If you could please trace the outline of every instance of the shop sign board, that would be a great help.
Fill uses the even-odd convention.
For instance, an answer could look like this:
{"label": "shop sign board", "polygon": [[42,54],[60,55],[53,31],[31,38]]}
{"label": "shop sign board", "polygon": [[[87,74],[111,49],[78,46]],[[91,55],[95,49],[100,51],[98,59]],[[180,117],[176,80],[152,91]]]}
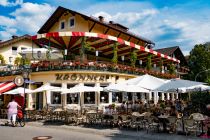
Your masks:
{"label": "shop sign board", "polygon": [[103,75],[91,74],[82,74],[74,73],[72,74],[55,74],[56,80],[61,81],[81,81],[96,82],[98,81],[103,82],[107,82],[108,78],[109,80],[110,75],[105,75],[101,74]]}

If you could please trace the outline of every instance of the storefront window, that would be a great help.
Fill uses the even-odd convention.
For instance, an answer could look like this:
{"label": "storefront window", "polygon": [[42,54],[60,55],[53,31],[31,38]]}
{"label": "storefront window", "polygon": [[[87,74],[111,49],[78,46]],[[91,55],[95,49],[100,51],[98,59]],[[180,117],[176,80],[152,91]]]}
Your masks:
{"label": "storefront window", "polygon": [[[51,103],[54,104],[61,104],[61,92],[51,92]],[[51,84],[51,86],[61,87],[61,84]]]}
{"label": "storefront window", "polygon": [[52,94],[51,98],[52,100],[51,99],[52,104],[61,104],[61,93],[59,92],[51,92],[51,96]]}
{"label": "storefront window", "polygon": [[[79,93],[67,93],[67,104],[78,104],[79,102]],[[75,86],[77,84],[67,84],[67,88],[69,89]]]}
{"label": "storefront window", "polygon": [[73,93],[69,94],[71,93],[67,94],[67,104],[78,104],[79,102],[79,94],[78,93],[72,94]]}
{"label": "storefront window", "polygon": [[[84,104],[95,104],[95,92],[84,92]],[[84,84],[85,86],[89,86],[93,87],[96,85],[94,84]]]}
{"label": "storefront window", "polygon": [[120,92],[114,93],[113,91],[112,96],[112,102],[118,103],[122,103],[122,93]]}
{"label": "storefront window", "polygon": [[[101,91],[100,94],[100,102],[103,103],[109,103],[109,92],[107,92]],[[103,85],[105,84],[101,84],[100,87],[104,87],[103,88],[107,86],[109,85],[107,84]]]}
{"label": "storefront window", "polygon": [[95,104],[95,92],[84,92],[84,104]]}

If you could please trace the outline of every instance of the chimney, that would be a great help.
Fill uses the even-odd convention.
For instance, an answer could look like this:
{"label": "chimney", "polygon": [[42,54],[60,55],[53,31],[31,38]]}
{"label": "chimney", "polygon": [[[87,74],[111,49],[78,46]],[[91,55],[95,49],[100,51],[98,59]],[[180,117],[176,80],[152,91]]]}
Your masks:
{"label": "chimney", "polygon": [[100,16],[98,17],[100,22],[104,22],[104,17],[102,16]]}
{"label": "chimney", "polygon": [[12,39],[17,38],[19,36],[13,35],[12,34]]}
{"label": "chimney", "polygon": [[113,21],[109,21],[110,25],[111,24],[115,23]]}

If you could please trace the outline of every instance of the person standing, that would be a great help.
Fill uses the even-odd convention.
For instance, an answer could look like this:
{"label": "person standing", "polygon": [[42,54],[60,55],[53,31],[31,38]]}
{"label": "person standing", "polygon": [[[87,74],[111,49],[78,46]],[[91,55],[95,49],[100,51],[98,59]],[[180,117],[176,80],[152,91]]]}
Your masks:
{"label": "person standing", "polygon": [[7,121],[8,125],[12,117],[13,126],[14,124],[15,126],[16,119],[18,108],[21,108],[15,100],[16,99],[12,99],[11,103],[10,101],[7,107],[8,109],[8,123]]}

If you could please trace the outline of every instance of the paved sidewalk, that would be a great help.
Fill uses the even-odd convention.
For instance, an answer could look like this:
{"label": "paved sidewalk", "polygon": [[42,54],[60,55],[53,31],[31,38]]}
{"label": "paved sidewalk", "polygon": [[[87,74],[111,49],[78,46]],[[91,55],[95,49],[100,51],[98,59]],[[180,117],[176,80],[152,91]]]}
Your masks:
{"label": "paved sidewalk", "polygon": [[[138,132],[134,130],[133,131],[129,130],[124,130],[126,129],[121,130],[117,128],[105,128],[96,126],[96,128],[91,127],[93,128],[82,126],[75,126],[65,125],[57,123],[44,123],[41,121],[37,121],[35,122],[27,122],[26,126],[27,125],[37,127],[43,127],[53,129],[57,129],[62,130],[60,129],[66,130],[84,133],[90,133],[98,135],[102,135],[110,137],[119,137],[137,139],[160,140],[197,140],[202,139],[194,136],[186,136],[174,134],[170,134],[162,133],[151,132],[147,133],[146,131],[142,130],[138,131]],[[3,123],[7,120],[0,120],[0,124],[5,124]]]}

